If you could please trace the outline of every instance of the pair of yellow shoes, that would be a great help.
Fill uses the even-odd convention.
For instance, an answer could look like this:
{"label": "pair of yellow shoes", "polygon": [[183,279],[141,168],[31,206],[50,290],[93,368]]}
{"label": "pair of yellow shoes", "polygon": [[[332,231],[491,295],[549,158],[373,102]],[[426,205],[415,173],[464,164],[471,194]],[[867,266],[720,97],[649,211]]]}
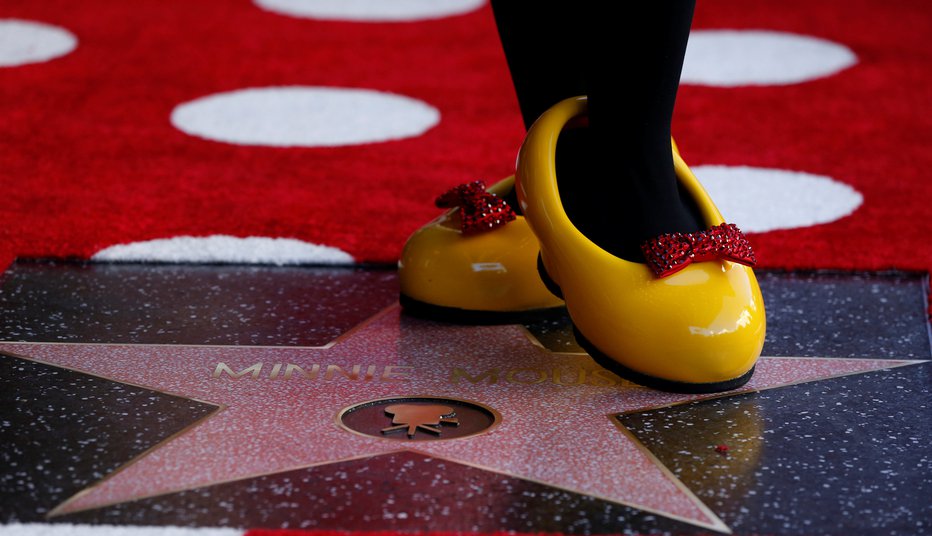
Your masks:
{"label": "pair of yellow shoes", "polygon": [[[753,253],[738,229],[727,223],[674,147],[674,165],[680,185],[694,200],[708,229],[699,233],[663,235],[645,245],[646,264],[627,261],[600,248],[574,226],[562,206],[555,173],[555,153],[558,137],[571,120],[588,112],[585,96],[562,101],[543,114],[529,130],[519,154],[516,175],[494,185],[485,192],[477,183],[457,188],[440,198],[445,206],[455,207],[414,233],[404,247],[399,266],[402,304],[407,311],[442,319],[470,322],[507,322],[566,309],[574,326],[577,341],[600,365],[631,381],[663,390],[683,392],[715,392],[737,388],[749,380],[762,349],[766,324],[763,300],[752,269]],[[524,216],[512,214],[501,200],[514,188]]]}

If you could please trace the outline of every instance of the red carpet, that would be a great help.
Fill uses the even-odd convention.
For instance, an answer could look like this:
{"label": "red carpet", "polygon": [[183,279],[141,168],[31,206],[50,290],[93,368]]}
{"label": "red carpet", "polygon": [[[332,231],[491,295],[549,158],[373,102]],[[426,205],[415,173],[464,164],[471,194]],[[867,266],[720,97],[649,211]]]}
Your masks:
{"label": "red carpet", "polygon": [[[0,265],[19,257],[89,257],[110,246],[183,236],[285,237],[340,249],[357,262],[394,262],[407,235],[437,213],[432,198],[451,185],[474,179],[494,180],[510,173],[523,130],[488,6],[460,15],[410,22],[343,22],[290,17],[261,9],[249,1],[204,0],[193,5],[161,2],[48,1],[8,4],[0,8],[0,19],[41,22],[68,30],[78,41],[72,52],[48,61],[0,67],[0,181],[4,193],[0,211]],[[928,271],[932,265],[929,212],[932,184],[924,175],[932,166],[932,68],[932,13],[924,0],[887,2],[876,0],[772,3],[716,0],[699,2],[694,29],[764,29],[821,38],[851,49],[858,62],[834,74],[791,84],[733,87],[700,86],[683,81],[673,131],[690,165],[725,165],[796,171],[827,177],[860,193],[864,200],[851,215],[826,223],[752,234],[764,267]],[[169,120],[176,106],[214,93],[277,86],[364,88],[417,99],[439,111],[439,123],[402,139],[326,147],[275,147],[212,141],[184,133]],[[741,187],[756,196],[754,180]]]}

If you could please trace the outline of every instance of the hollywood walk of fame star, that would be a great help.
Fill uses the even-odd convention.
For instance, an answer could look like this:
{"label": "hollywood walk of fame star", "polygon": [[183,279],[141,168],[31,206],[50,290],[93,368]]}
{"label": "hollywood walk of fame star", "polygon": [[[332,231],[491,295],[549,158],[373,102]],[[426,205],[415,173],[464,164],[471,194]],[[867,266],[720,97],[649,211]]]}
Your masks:
{"label": "hollywood walk of fame star", "polygon": [[[31,343],[0,343],[1,352],[219,405],[221,409],[56,507],[55,516],[212,484],[356,458],[375,456],[408,448],[429,456],[442,458],[622,504],[726,533],[728,527],[631,436],[620,431],[615,414],[711,397],[666,393],[634,386],[607,373],[584,354],[555,354],[535,343],[521,326],[453,326],[411,319],[392,306],[327,347],[251,347]],[[408,446],[395,440],[351,433],[337,423],[337,416],[348,407],[375,399],[424,395],[476,401],[501,413],[501,423],[489,433],[448,441],[419,441]],[[732,394],[916,363],[904,360],[791,358],[763,357],[750,383]]]}

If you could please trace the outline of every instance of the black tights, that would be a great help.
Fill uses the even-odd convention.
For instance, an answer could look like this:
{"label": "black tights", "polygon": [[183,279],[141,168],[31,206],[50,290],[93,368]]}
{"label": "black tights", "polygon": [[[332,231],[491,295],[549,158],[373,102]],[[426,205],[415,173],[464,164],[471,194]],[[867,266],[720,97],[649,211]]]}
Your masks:
{"label": "black tights", "polygon": [[631,2],[579,2],[575,8],[564,5],[557,9],[550,3],[512,0],[491,0],[494,14],[526,128],[543,112],[561,99],[588,94],[590,128],[561,134],[556,162],[561,198],[571,220],[582,232],[604,248],[629,259],[640,260],[639,243],[665,232],[692,232],[702,228],[689,200],[680,193],[673,170],[671,147],[671,122],[695,0],[642,0]]}

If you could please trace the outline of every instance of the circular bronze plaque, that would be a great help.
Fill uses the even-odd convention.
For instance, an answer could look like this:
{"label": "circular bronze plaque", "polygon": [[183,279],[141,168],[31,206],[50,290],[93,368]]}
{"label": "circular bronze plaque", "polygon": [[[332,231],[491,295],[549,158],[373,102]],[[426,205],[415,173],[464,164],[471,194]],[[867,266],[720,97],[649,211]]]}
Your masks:
{"label": "circular bronze plaque", "polygon": [[461,439],[485,433],[494,428],[501,420],[500,414],[491,408],[475,402],[442,397],[422,396],[401,396],[363,402],[344,409],[337,415],[337,421],[340,426],[354,433],[391,440],[410,442]]}

